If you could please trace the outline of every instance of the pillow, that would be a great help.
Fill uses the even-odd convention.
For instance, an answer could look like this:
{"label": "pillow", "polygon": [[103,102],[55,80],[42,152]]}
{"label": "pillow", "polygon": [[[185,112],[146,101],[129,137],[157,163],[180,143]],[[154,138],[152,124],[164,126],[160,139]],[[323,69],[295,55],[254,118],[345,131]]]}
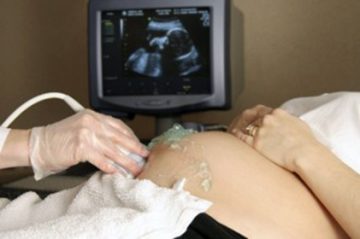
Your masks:
{"label": "pillow", "polygon": [[318,140],[325,145],[346,164],[358,173],[360,173],[360,92],[338,92],[312,97],[306,97],[296,98],[286,102],[280,107],[304,121],[310,126]]}

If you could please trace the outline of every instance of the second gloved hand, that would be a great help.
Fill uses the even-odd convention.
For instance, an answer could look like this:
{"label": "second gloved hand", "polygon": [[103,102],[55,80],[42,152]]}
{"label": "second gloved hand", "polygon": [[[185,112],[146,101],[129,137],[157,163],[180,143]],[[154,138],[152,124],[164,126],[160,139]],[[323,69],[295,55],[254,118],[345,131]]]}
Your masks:
{"label": "second gloved hand", "polygon": [[144,157],[148,155],[147,149],[142,145],[129,127],[120,120],[94,112],[90,110],[85,110],[56,123],[46,126],[33,128],[31,133],[29,151],[30,149],[30,162],[34,171],[35,179],[38,180],[54,173],[57,173],[81,162],[87,161],[107,173],[115,173],[117,170],[113,165],[112,161],[123,166],[134,175],[137,175],[141,170],[138,165],[123,153],[124,150],[138,155]]}

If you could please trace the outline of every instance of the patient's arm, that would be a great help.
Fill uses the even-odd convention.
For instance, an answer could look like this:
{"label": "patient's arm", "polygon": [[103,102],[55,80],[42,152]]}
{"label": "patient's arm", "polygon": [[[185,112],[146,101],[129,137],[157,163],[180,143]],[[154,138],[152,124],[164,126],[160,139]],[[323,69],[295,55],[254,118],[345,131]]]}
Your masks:
{"label": "patient's arm", "polygon": [[317,146],[313,146],[313,151],[300,156],[297,161],[297,166],[295,171],[302,179],[306,183],[332,214],[343,228],[347,231],[351,238],[360,238],[360,233],[358,221],[360,217],[360,175],[358,174],[346,165],[324,146],[320,144]]}
{"label": "patient's arm", "polygon": [[217,132],[195,134],[187,137],[178,144],[168,145],[160,145],[154,148],[149,158],[149,162],[139,178],[147,178],[164,187],[169,187],[178,179],[184,177],[188,179],[184,189],[199,197],[207,199],[214,203],[207,213],[223,224],[228,226],[242,234],[251,238],[342,238],[346,237],[343,231],[311,193],[297,177],[267,160],[251,148],[231,135]]}
{"label": "patient's arm", "polygon": [[[251,146],[257,151],[278,165],[298,175],[306,184],[351,238],[360,238],[360,228],[358,222],[360,218],[360,175],[340,160],[332,151],[337,152],[338,156],[344,157],[344,162],[350,162],[356,158],[347,152],[354,146],[350,143],[351,138],[356,139],[358,132],[357,125],[360,119],[354,113],[360,98],[352,94],[345,94],[334,103],[322,106],[312,112],[310,118],[304,117],[307,123],[281,109],[275,109],[264,114],[265,106],[258,106],[245,111],[236,118],[232,124],[229,131]],[[331,150],[320,142],[314,135],[325,135],[330,140],[327,144],[333,146]],[[244,128],[250,124],[256,126],[254,137],[248,134]],[[323,126],[318,125],[320,118],[329,118],[330,122]],[[339,109],[344,109],[336,117],[335,109],[339,113]],[[303,103],[310,101],[305,98]],[[309,128],[312,124],[313,129]]]}

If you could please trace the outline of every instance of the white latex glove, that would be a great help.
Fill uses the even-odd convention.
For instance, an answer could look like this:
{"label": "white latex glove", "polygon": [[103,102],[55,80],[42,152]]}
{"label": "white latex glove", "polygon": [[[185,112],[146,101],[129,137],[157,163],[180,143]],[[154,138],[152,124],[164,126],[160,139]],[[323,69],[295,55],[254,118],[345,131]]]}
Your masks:
{"label": "white latex glove", "polygon": [[144,157],[148,155],[147,149],[142,145],[129,127],[120,120],[94,112],[90,110],[84,110],[70,117],[56,123],[46,126],[33,128],[31,132],[29,151],[30,149],[30,162],[34,171],[35,180],[38,180],[54,173],[57,173],[81,162],[87,161],[107,173],[114,173],[118,171],[113,165],[114,162],[123,166],[134,175],[139,174],[141,170],[138,165],[124,154],[126,151],[134,153]]}

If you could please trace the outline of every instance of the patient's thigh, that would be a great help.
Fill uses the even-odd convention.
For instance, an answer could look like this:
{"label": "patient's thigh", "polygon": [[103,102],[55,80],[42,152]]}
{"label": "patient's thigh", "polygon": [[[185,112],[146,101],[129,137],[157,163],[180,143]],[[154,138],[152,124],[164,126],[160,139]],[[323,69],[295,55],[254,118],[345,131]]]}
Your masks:
{"label": "patient's thigh", "polygon": [[160,186],[169,187],[178,179],[183,177],[188,179],[184,189],[199,197],[210,200],[215,204],[206,212],[220,222],[249,237],[255,238],[336,238],[344,236],[342,231],[311,193],[296,176],[284,170],[263,157],[251,148],[236,138],[229,134],[217,132],[195,134],[187,137],[180,142],[170,145],[160,145],[154,148],[149,158],[149,162],[139,178],[148,178]]}

